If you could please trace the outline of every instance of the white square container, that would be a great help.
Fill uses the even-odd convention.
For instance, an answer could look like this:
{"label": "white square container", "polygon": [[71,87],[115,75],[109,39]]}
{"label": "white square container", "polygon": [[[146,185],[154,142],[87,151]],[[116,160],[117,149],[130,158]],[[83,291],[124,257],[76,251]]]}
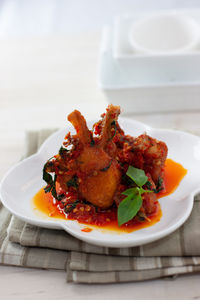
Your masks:
{"label": "white square container", "polygon": [[[195,24],[200,27],[200,9],[193,10],[168,10],[167,13],[163,11],[150,12],[146,13],[139,13],[132,15],[122,15],[115,17],[114,21],[113,32],[113,54],[114,58],[118,60],[121,64],[125,63],[126,59],[133,59],[142,56],[148,57],[148,54],[144,54],[138,53],[134,50],[131,44],[129,35],[131,26],[135,23],[141,20],[152,18],[158,16],[172,15],[172,16],[189,18],[194,21]],[[185,54],[189,54],[199,53],[200,55],[200,40],[197,49],[191,50]]]}
{"label": "white square container", "polygon": [[113,28],[106,27],[103,32],[102,45],[101,45],[99,66],[98,75],[98,84],[105,94],[109,103],[121,105],[125,113],[145,113],[152,112],[200,110],[200,53],[194,53],[178,55],[168,57],[146,56],[138,56],[127,57],[123,62],[123,66],[113,55]]}

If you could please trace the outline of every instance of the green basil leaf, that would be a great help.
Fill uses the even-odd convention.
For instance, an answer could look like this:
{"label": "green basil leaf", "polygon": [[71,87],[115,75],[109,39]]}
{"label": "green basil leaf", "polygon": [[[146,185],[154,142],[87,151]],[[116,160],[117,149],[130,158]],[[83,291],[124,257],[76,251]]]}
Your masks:
{"label": "green basil leaf", "polygon": [[137,213],[141,207],[142,205],[142,198],[140,194],[135,194],[134,196],[132,195],[127,196],[119,205],[118,210],[118,225],[120,226],[125,223],[132,219]]}
{"label": "green basil leaf", "polygon": [[126,190],[122,192],[122,194],[127,196],[131,195],[134,196],[136,194],[140,193],[140,188],[136,187],[127,189]]}
{"label": "green basil leaf", "polygon": [[134,188],[131,188],[127,189],[120,194],[122,194],[128,196],[133,194],[134,192]]}
{"label": "green basil leaf", "polygon": [[133,166],[129,166],[127,173],[126,171],[126,175],[127,175],[140,187],[141,187],[147,182],[148,178],[145,174],[144,170],[132,167]]}
{"label": "green basil leaf", "polygon": [[146,193],[152,193],[154,191],[152,190],[146,190],[142,188],[140,188],[140,192],[141,194]]}

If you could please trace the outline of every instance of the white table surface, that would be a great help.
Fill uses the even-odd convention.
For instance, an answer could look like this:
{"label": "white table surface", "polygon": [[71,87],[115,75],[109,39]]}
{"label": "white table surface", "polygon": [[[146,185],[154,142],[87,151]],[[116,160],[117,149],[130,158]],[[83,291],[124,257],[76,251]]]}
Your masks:
{"label": "white table surface", "polygon": [[[0,138],[1,142],[0,151],[0,178],[16,162],[20,159],[24,145],[24,131],[28,129],[50,127],[61,127],[65,125],[67,114],[75,108],[80,109],[82,113],[88,117],[96,118],[102,113],[107,105],[104,96],[98,88],[96,82],[96,69],[100,34],[84,34],[77,36],[19,39],[2,40],[0,47]],[[106,285],[88,285],[66,284],[65,279],[65,273],[61,271],[27,269],[7,266],[0,266],[0,299],[36,299],[65,299],[71,296],[74,300],[79,299],[110,299],[112,295],[116,299],[121,299],[125,296],[137,299],[200,299],[200,274],[188,276],[181,276],[175,279],[167,279],[150,281],[138,283],[130,283]],[[148,114],[132,116],[136,119],[156,127],[174,128],[193,131],[200,133],[200,112],[189,112],[161,114]]]}

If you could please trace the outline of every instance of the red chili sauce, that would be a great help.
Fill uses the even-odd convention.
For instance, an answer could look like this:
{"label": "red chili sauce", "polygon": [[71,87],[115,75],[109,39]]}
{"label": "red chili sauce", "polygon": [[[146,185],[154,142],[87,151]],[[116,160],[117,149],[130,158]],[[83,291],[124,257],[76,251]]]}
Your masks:
{"label": "red chili sauce", "polygon": [[[162,213],[158,200],[156,204],[156,209],[153,214],[149,215],[147,219],[141,221],[136,218],[134,218],[130,221],[119,227],[117,221],[117,207],[113,205],[110,209],[104,210],[97,208],[92,205],[79,202],[67,215],[64,211],[64,207],[61,201],[57,201],[52,197],[51,193],[45,193],[43,188],[34,196],[33,201],[35,209],[41,212],[50,217],[63,219],[76,220],[80,223],[88,225],[94,225],[103,228],[111,230],[126,232],[130,232],[146,227],[151,226],[160,220]],[[161,198],[174,192],[185,175],[186,175],[187,171],[181,164],[177,163],[170,159],[167,159],[165,165],[165,176],[164,180],[165,186],[165,190],[158,193],[157,198]],[[81,230],[85,232],[90,232],[92,229],[88,227]],[[74,197],[71,194],[70,197]]]}

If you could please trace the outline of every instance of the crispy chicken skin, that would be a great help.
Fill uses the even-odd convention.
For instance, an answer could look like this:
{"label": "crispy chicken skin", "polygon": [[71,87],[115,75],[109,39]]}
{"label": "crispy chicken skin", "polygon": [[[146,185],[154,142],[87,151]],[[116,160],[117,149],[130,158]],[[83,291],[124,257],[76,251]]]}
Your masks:
{"label": "crispy chicken skin", "polygon": [[[148,186],[144,186],[144,189],[150,189],[156,192],[164,187],[163,179],[164,175],[164,166],[168,150],[166,144],[151,137],[146,134],[135,137],[124,134],[117,121],[120,111],[120,107],[109,105],[105,114],[103,114],[101,120],[93,125],[93,131],[90,131],[87,126],[86,121],[79,111],[75,110],[67,117],[72,124],[76,131],[76,135],[67,134],[64,142],[58,154],[46,164],[46,171],[56,175],[56,184],[62,192],[67,193],[72,191],[76,198],[80,200],[85,200],[102,209],[108,209],[114,202],[117,207],[125,196],[121,194],[124,190],[130,187],[126,174],[129,165],[144,170],[148,180]],[[157,198],[156,193],[144,193],[142,196],[143,200],[143,204],[140,211],[149,214],[153,213],[156,207]]]}
{"label": "crispy chicken skin", "polygon": [[151,137],[146,134],[143,134],[136,138],[133,144],[133,146],[135,150],[135,155],[134,160],[138,161],[137,160],[138,153],[142,153],[143,159],[143,165],[140,167],[146,171],[144,172],[150,173],[152,178],[156,185],[160,176],[160,178],[163,178],[164,166],[168,151],[168,149],[165,143],[161,141],[159,141]]}
{"label": "crispy chicken skin", "polygon": [[[117,161],[114,155],[114,150],[116,147],[112,140],[112,124],[117,118],[120,112],[119,107],[111,105],[107,108],[107,112],[103,120],[102,129],[102,134],[98,137],[93,137],[92,132],[89,131],[85,120],[79,111],[75,110],[68,116],[68,120],[72,123],[76,131],[76,135],[67,135],[67,141],[65,147],[69,144],[73,145],[72,149],[64,154],[63,156],[58,155],[56,159],[58,167],[57,174],[57,181],[63,190],[67,191],[68,187],[67,183],[76,176],[78,187],[78,193],[80,197],[97,206],[104,209],[110,207],[114,201],[113,197],[119,183],[121,175]],[[111,149],[110,154],[106,150],[109,144]],[[56,172],[55,163],[54,162],[54,166],[50,170]]]}
{"label": "crispy chicken skin", "polygon": [[77,157],[76,162],[76,169],[79,169],[85,176],[84,180],[80,180],[79,185],[79,191],[82,196],[88,201],[97,206],[103,208],[107,208],[111,206],[113,202],[113,197],[120,179],[120,172],[115,157],[111,156],[105,151],[105,147],[107,143],[114,143],[110,140],[112,139],[111,132],[111,124],[118,116],[120,112],[119,108],[111,105],[108,109],[104,121],[102,133],[98,142],[98,143],[91,144],[92,140],[91,134],[87,127],[86,122],[83,116],[77,111],[72,112],[68,117],[68,119],[73,125],[77,132],[77,135],[73,137],[80,140],[79,141],[82,145],[83,149],[79,156]]}
{"label": "crispy chicken skin", "polygon": [[123,162],[128,165],[131,165],[137,168],[142,169],[147,173],[149,173],[152,179],[156,186],[163,181],[164,173],[164,167],[168,152],[168,149],[165,143],[149,136],[147,134],[143,134],[135,138],[127,135],[125,135],[122,140],[122,143],[118,143],[118,155]]}
{"label": "crispy chicken skin", "polygon": [[[156,192],[151,193],[144,193],[142,197],[143,198],[143,202],[141,210],[148,214],[155,212],[157,199],[156,193],[160,191],[165,189],[164,182],[164,173],[165,161],[167,157],[168,149],[165,143],[149,136],[145,133],[137,137],[133,137],[128,135],[124,135],[123,130],[119,126],[119,124],[116,125],[118,129],[114,141],[117,147],[117,156],[120,162],[122,167],[122,174],[126,173],[129,165],[136,167],[136,168],[143,169],[145,173],[148,178],[148,184],[145,188]],[[115,194],[114,199],[117,207],[124,197],[121,193],[123,190],[119,187]]]}

